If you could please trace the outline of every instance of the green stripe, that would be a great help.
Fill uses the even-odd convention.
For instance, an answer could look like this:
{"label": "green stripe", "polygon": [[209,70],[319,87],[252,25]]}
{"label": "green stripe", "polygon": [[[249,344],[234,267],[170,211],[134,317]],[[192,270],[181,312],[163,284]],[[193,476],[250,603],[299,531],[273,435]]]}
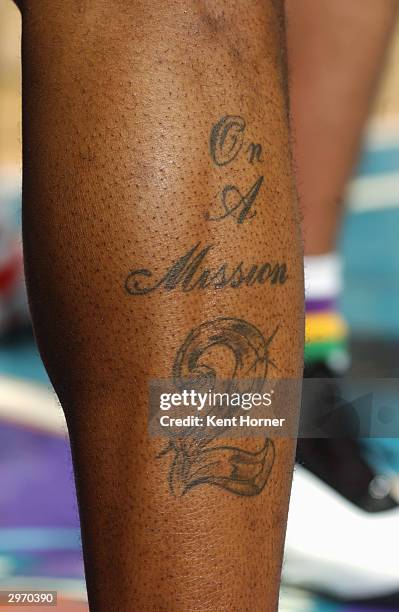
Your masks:
{"label": "green stripe", "polygon": [[305,362],[326,361],[331,354],[336,351],[348,351],[348,344],[347,339],[341,339],[339,340],[335,340],[320,342],[316,342],[306,343],[305,346],[304,357],[305,355]]}

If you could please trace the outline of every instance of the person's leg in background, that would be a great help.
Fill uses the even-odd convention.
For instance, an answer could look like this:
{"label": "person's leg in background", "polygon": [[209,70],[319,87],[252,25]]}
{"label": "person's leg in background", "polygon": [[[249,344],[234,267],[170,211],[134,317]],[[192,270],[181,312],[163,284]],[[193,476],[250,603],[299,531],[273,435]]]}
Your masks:
{"label": "person's leg in background", "polygon": [[350,0],[316,0],[286,0],[288,54],[290,73],[290,96],[292,119],[293,145],[300,205],[303,216],[305,260],[306,307],[306,365],[324,360],[335,371],[343,370],[347,364],[345,342],[347,332],[345,324],[337,312],[337,302],[341,288],[341,274],[339,257],[336,251],[336,243],[342,212],[342,204],[346,186],[358,158],[362,135],[383,66],[386,51],[394,25],[398,4],[397,0]]}
{"label": "person's leg in background", "polygon": [[88,592],[92,611],[276,611],[294,447],[293,440],[233,440],[222,448],[216,442],[178,440],[167,448],[147,435],[148,384],[151,379],[213,377],[297,378],[302,376],[303,326],[303,282],[300,232],[290,155],[284,48],[283,4],[275,0],[202,1],[26,0],[23,4],[23,127],[24,139],[23,223],[26,270],[34,328],[43,359],[66,414],[72,446],[79,501]]}
{"label": "person's leg in background", "polygon": [[[338,376],[347,370],[349,363],[347,326],[337,306],[342,287],[341,264],[336,248],[346,186],[357,161],[364,128],[383,67],[386,52],[394,26],[398,4],[397,0],[376,1],[370,0],[286,0],[288,53],[290,73],[290,97],[293,145],[297,183],[304,228],[306,335],[305,358],[305,376],[321,379],[319,386],[305,386],[304,401],[313,414],[326,415],[334,400],[335,384],[325,382],[325,378]],[[342,513],[327,515],[332,504],[325,503],[325,517],[321,519],[320,510],[330,489],[320,486],[312,500],[306,498],[306,524],[325,520],[319,534],[314,540],[310,537],[304,548],[304,556],[291,566],[287,555],[290,578],[322,590],[338,593],[343,583],[339,578],[343,565],[336,572],[331,558],[329,571],[323,573],[323,563],[313,564],[310,571],[306,563],[313,554],[321,559],[328,546],[328,522],[350,516],[353,503],[370,513],[395,508],[396,504],[388,491],[374,495],[376,475],[365,459],[358,441],[351,439],[303,439],[298,440],[297,459],[308,471],[298,468],[298,487],[294,492],[291,509],[293,532],[303,530],[301,520],[295,520],[302,514],[303,500],[299,489],[310,471],[319,478],[318,483],[328,483],[337,493]],[[366,537],[368,527],[373,535],[363,561],[372,576],[376,569],[376,559],[383,555],[388,567],[390,556],[381,544],[374,546],[374,542],[382,542],[377,520],[369,524],[364,512],[364,525],[359,521],[353,531],[349,530],[340,554],[347,564],[347,576],[353,569],[356,576],[356,559],[359,535]],[[350,587],[340,595],[351,595]],[[376,579],[376,588],[385,581]],[[390,576],[396,589],[395,576]],[[288,547],[292,541],[288,532]]]}

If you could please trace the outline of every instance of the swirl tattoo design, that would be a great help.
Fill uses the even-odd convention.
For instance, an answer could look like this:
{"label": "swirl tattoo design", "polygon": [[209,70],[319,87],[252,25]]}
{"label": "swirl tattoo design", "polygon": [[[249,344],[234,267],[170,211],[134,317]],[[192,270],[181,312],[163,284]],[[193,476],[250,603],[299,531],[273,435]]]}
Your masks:
{"label": "swirl tattoo design", "polygon": [[[249,496],[259,495],[265,486],[274,463],[275,453],[273,440],[265,438],[262,448],[254,452],[242,449],[234,446],[210,445],[222,432],[211,432],[194,427],[186,429],[178,438],[172,438],[159,457],[172,453],[173,457],[169,472],[169,485],[171,493],[181,497],[194,487],[207,484],[216,486],[238,495]],[[270,345],[277,332],[277,327],[267,340],[255,326],[241,319],[226,317],[222,317],[203,323],[189,333],[176,355],[172,373],[175,386],[183,390],[185,380],[194,381],[195,385],[208,390],[215,387],[218,378],[216,369],[218,366],[213,349],[225,351],[233,356],[233,370],[229,376],[232,381],[224,391],[231,392],[233,387],[244,383],[247,391],[258,392],[262,390],[267,374],[269,365],[274,365],[269,354]]]}

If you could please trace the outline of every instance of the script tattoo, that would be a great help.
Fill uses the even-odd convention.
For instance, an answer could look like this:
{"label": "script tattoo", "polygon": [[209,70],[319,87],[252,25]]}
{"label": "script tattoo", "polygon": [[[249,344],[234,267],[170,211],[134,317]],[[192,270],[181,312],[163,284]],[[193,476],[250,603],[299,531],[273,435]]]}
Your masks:
{"label": "script tattoo", "polygon": [[237,187],[233,185],[229,185],[225,186],[221,193],[221,200],[224,211],[220,215],[212,216],[208,213],[204,214],[206,219],[214,221],[220,221],[231,215],[236,218],[238,224],[242,224],[247,218],[255,217],[256,211],[250,211],[256,199],[265,177],[261,176],[250,189],[248,193],[243,195]]}
{"label": "script tattoo", "polygon": [[[200,428],[187,428],[184,433],[177,438],[173,438],[159,456],[172,455],[168,478],[171,493],[181,497],[194,487],[207,484],[219,487],[237,495],[252,496],[260,494],[265,486],[273,466],[275,457],[274,442],[266,437],[261,448],[254,452],[234,446],[217,445],[216,439],[220,436],[220,432],[200,431]],[[195,381],[196,385],[207,389],[215,388],[217,380],[217,366],[212,350],[216,348],[232,353],[234,364],[230,379],[239,381],[244,379],[252,392],[260,392],[264,385],[269,365],[274,365],[269,354],[270,346],[279,328],[276,328],[267,340],[256,327],[248,322],[237,318],[222,317],[205,322],[191,331],[187,336],[176,356],[172,371],[174,383],[178,389],[183,389],[185,380]]]}
{"label": "script tattoo", "polygon": [[212,128],[210,136],[210,148],[211,156],[215,164],[219,166],[224,166],[230,163],[236,158],[242,147],[243,143],[243,137],[246,126],[244,119],[239,116],[234,116],[226,115],[219,120]]}
{"label": "script tattoo", "polygon": [[142,268],[132,270],[127,277],[125,283],[125,289],[129,295],[144,295],[162,289],[166,291],[179,290],[183,292],[190,292],[194,290],[207,290],[211,289],[222,290],[228,288],[236,289],[244,285],[250,287],[256,285],[262,285],[268,282],[272,285],[283,285],[288,279],[286,264],[281,262],[272,263],[268,262],[246,265],[242,260],[234,266],[229,266],[226,262],[215,268],[211,268],[206,265],[207,256],[215,245],[207,245],[202,248],[199,241],[181,257],[174,262],[162,276],[154,281],[154,274],[150,269]]}
{"label": "script tattoo", "polygon": [[253,164],[255,161],[262,162],[263,160],[261,159],[262,151],[262,147],[260,144],[256,143],[250,143],[247,150],[249,154],[249,160],[248,158],[249,163]]}
{"label": "script tattoo", "polygon": [[[246,127],[246,121],[241,116],[225,115],[212,127],[210,135],[210,151],[213,162],[220,167],[228,165],[236,159],[243,147]],[[264,176],[260,176],[245,194],[235,184],[228,184],[221,190],[220,199],[223,211],[219,214],[205,214],[205,218],[210,221],[221,221],[230,216],[234,217],[239,225],[255,216],[256,212],[252,210],[264,180]],[[248,157],[247,161],[252,165],[256,162],[261,162],[262,146],[258,143],[250,142],[246,150]]]}

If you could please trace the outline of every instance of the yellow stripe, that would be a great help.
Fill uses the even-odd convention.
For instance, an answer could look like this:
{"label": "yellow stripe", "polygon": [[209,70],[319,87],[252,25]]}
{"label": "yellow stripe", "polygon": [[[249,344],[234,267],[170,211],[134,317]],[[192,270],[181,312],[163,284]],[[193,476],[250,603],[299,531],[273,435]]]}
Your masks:
{"label": "yellow stripe", "polygon": [[306,342],[315,342],[344,339],[348,334],[348,329],[346,323],[338,313],[317,313],[315,314],[307,314],[305,321],[305,334]]}

